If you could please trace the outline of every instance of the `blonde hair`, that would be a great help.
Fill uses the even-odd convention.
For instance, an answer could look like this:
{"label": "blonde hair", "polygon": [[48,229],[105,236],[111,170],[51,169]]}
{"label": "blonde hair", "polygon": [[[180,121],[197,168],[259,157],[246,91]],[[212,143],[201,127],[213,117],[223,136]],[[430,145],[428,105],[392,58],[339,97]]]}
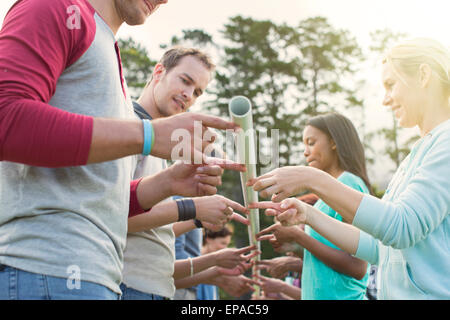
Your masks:
{"label": "blonde hair", "polygon": [[383,63],[389,63],[392,67],[397,76],[405,82],[404,77],[401,76],[401,73],[412,76],[418,73],[420,64],[425,64],[429,65],[434,74],[440,81],[446,93],[450,95],[450,53],[449,49],[433,39],[423,38],[417,38],[411,40],[405,41],[391,48],[384,56]]}

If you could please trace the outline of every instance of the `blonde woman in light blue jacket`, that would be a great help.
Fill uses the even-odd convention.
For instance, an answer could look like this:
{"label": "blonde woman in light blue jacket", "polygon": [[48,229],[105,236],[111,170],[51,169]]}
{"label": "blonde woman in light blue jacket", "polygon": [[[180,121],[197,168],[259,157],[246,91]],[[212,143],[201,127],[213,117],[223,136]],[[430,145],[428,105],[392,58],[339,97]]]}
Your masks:
{"label": "blonde woman in light blue jacket", "polygon": [[[383,103],[393,110],[400,126],[408,128],[419,126],[421,136],[398,169],[381,200],[349,188],[322,171],[309,167],[287,167],[276,169],[250,182],[262,196],[272,196],[272,202],[261,202],[252,206],[267,209],[266,214],[275,215],[283,225],[306,223],[345,251],[378,266],[377,283],[378,299],[450,299],[450,112],[450,54],[448,49],[435,41],[421,38],[407,41],[392,48],[384,57],[382,79],[386,92]],[[344,224],[325,215],[312,207],[293,198],[286,198],[307,189],[316,194],[348,221],[352,221],[352,225]]]}

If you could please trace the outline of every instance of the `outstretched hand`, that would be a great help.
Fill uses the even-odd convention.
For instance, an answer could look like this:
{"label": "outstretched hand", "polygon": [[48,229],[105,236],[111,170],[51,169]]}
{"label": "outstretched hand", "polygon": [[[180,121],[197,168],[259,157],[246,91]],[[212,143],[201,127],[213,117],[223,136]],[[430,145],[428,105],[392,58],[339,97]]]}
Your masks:
{"label": "outstretched hand", "polygon": [[284,226],[291,226],[301,224],[307,224],[308,205],[299,200],[295,198],[289,198],[284,200],[280,203],[268,202],[259,202],[250,204],[248,208],[250,209],[257,208],[262,209],[266,209],[265,214],[269,216],[273,216]]}
{"label": "outstretched hand", "polygon": [[167,170],[169,170],[172,190],[172,194],[188,197],[195,197],[200,196],[213,195],[217,193],[217,187],[222,184],[222,176],[225,170],[245,171],[246,169],[245,165],[228,160],[210,157],[205,157],[205,163],[200,165],[190,164],[178,161]]}
{"label": "outstretched hand", "polygon": [[254,190],[259,192],[262,197],[267,198],[271,197],[272,202],[280,202],[288,197],[296,195],[305,190],[308,189],[307,182],[311,180],[311,175],[315,173],[317,169],[311,167],[299,166],[288,166],[275,169],[261,176],[248,181],[247,186],[253,186]]}
{"label": "outstretched hand", "polygon": [[257,240],[266,240],[271,239],[267,236],[274,236],[279,243],[287,243],[296,241],[296,236],[303,231],[296,226],[286,227],[278,223],[276,223],[262,230],[256,234]]}
{"label": "outstretched hand", "polygon": [[254,290],[253,285],[256,285],[257,283],[255,280],[248,278],[243,275],[223,275],[223,274],[216,278],[218,282],[218,286],[230,295],[234,297],[239,297],[249,292],[253,292]]}
{"label": "outstretched hand", "polygon": [[263,290],[265,294],[270,294],[282,292],[282,290],[286,284],[285,282],[279,279],[270,278],[259,275],[253,275],[257,282],[257,285]]}
{"label": "outstretched hand", "polygon": [[261,252],[257,250],[251,253],[248,253],[258,248],[255,244],[251,246],[249,246],[242,248],[238,249],[232,248],[228,248],[220,250],[215,253],[216,257],[216,265],[220,267],[231,269],[241,265],[245,272],[246,267],[245,263],[254,257],[260,254]]}
{"label": "outstretched hand", "polygon": [[240,204],[236,202],[219,195],[215,195],[211,196],[207,196],[194,198],[193,199],[196,209],[196,218],[203,222],[207,222],[217,226],[222,226],[232,220],[248,225],[250,224],[249,220],[238,214],[233,211],[235,210],[246,214],[250,211]]}
{"label": "outstretched hand", "polygon": [[[157,157],[166,159],[179,160],[180,156],[185,160],[191,160],[192,163],[201,164],[204,157],[204,151],[209,145],[215,141],[216,135],[210,128],[222,130],[236,130],[240,127],[234,123],[216,116],[193,113],[183,113],[168,117],[156,119],[152,121],[154,132],[154,144],[151,154]],[[182,138],[180,142],[172,138],[177,138],[177,129],[178,131],[178,137]],[[181,143],[183,148],[178,148]],[[184,153],[180,155],[177,151]],[[186,137],[186,131],[188,134]]]}
{"label": "outstretched hand", "polygon": [[280,279],[286,277],[289,270],[287,269],[287,265],[285,261],[285,257],[279,257],[273,259],[256,261],[256,269],[259,270],[264,270],[272,277]]}

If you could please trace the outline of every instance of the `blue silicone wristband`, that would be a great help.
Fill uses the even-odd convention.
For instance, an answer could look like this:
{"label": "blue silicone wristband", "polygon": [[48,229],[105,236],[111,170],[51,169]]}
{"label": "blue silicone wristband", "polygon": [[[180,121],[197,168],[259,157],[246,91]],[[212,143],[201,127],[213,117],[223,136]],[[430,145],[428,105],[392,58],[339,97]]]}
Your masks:
{"label": "blue silicone wristband", "polygon": [[143,119],[142,122],[143,122],[144,136],[144,141],[142,155],[146,156],[150,154],[152,146],[152,136],[153,130],[152,126],[151,121],[147,119]]}

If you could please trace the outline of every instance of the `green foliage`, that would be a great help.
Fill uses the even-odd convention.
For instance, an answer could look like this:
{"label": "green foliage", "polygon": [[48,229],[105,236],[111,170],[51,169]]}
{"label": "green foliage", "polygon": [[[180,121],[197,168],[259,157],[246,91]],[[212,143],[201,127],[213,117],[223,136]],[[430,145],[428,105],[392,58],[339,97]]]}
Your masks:
{"label": "green foliage", "polygon": [[[174,46],[179,45],[188,45],[195,47],[204,47],[209,44],[213,44],[213,39],[211,35],[204,31],[199,29],[194,29],[190,30],[182,30],[183,35],[181,37],[173,36],[171,40],[170,46]],[[164,49],[170,47],[166,44],[161,44],[160,47]]]}
{"label": "green foliage", "polygon": [[151,60],[147,50],[140,44],[135,42],[131,37],[127,39],[119,39],[118,43],[120,51],[125,78],[132,97],[134,99],[138,98],[141,91],[145,86],[147,82],[150,78],[156,61]]}
{"label": "green foliage", "polygon": [[[301,55],[302,69],[306,80],[306,85],[301,92],[300,99],[306,106],[303,111],[309,115],[314,115],[325,112],[334,111],[338,109],[337,107],[347,107],[361,106],[362,102],[355,97],[356,89],[350,85],[345,83],[345,76],[353,77],[358,70],[357,67],[363,59],[362,52],[356,40],[348,31],[335,29],[324,17],[314,17],[301,21],[292,39],[293,43],[297,46]],[[342,95],[344,99],[337,99]]]}
{"label": "green foliage", "polygon": [[376,197],[381,199],[383,196],[385,192],[385,190],[380,189],[378,185],[374,184],[372,184],[371,187],[372,187],[373,195],[376,196]]}

